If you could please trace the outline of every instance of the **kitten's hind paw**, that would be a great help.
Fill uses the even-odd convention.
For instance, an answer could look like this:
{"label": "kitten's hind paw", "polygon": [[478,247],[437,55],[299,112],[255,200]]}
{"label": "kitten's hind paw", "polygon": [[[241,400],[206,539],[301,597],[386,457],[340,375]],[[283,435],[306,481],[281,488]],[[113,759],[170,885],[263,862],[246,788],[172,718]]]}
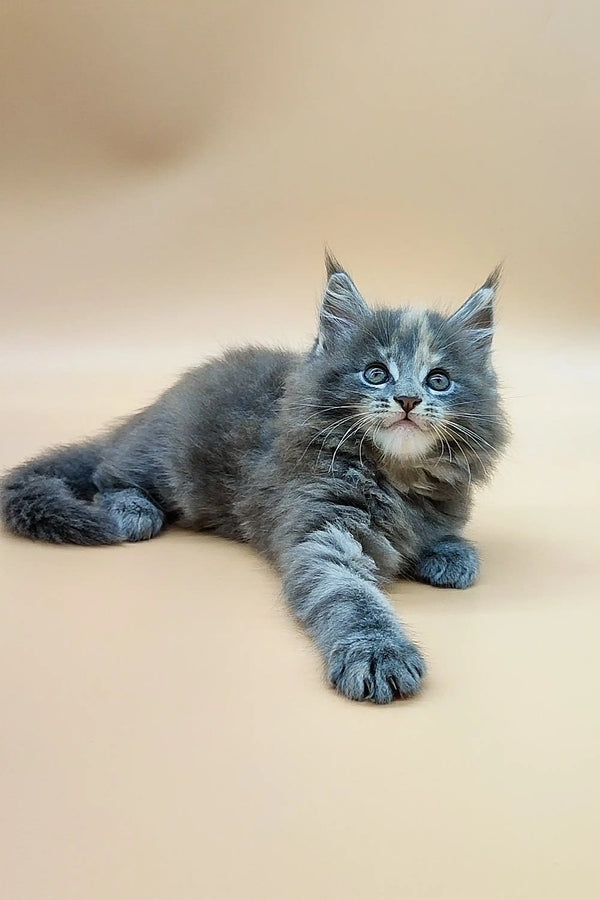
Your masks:
{"label": "kitten's hind paw", "polygon": [[464,589],[472,585],[478,576],[479,570],[479,563],[476,549],[472,544],[460,538],[451,536],[440,540],[427,551],[418,562],[415,569],[415,574],[418,579],[434,586],[441,587]]}
{"label": "kitten's hind paw", "polygon": [[356,635],[335,646],[328,660],[328,673],[330,682],[343,694],[352,700],[369,700],[381,704],[388,703],[397,698],[407,698],[418,691],[426,669],[423,658],[417,647],[404,638],[392,638],[385,634],[373,633]]}
{"label": "kitten's hind paw", "polygon": [[96,501],[107,509],[123,541],[137,541],[148,540],[160,532],[164,523],[164,513],[141,492],[132,488],[127,489],[104,492],[97,495]]}

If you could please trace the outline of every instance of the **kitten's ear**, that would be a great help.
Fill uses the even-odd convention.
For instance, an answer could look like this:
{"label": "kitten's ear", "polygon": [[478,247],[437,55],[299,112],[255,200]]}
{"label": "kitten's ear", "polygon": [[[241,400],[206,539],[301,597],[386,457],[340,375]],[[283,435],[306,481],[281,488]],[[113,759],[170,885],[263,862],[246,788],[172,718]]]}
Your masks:
{"label": "kitten's ear", "polygon": [[483,349],[489,349],[494,331],[494,311],[495,299],[502,273],[502,267],[498,266],[488,277],[482,286],[475,291],[455,313],[451,316],[449,321],[468,331],[473,342]]}
{"label": "kitten's ear", "polygon": [[326,257],[326,264],[328,280],[320,308],[318,350],[328,349],[336,343],[349,337],[353,330],[369,316],[370,311],[352,279],[328,251]]}

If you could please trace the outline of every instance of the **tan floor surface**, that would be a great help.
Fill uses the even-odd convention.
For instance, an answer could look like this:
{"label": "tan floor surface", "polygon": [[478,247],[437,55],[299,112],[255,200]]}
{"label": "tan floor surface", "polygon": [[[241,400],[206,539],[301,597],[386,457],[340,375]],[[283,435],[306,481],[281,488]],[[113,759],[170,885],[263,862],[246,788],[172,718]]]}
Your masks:
{"label": "tan floor surface", "polygon": [[321,245],[328,239],[370,299],[452,306],[506,256],[497,356],[516,437],[492,487],[481,494],[468,533],[480,543],[484,567],[479,585],[463,593],[398,583],[392,601],[429,657],[430,673],[420,698],[382,708],[345,701],[326,687],[316,652],[287,616],[274,573],[245,546],[174,530],[146,544],[103,549],[56,548],[0,536],[0,896],[9,900],[177,900],[237,898],[308,900],[501,900],[599,897],[600,761],[598,533],[599,223],[600,81],[598,8],[585,3],[341,3],[147,2],[5,4],[0,32],[3,202],[1,214],[0,469],[46,446],[82,437],[151,400],[182,369],[227,345],[252,340],[300,346],[310,339],[322,276]]}

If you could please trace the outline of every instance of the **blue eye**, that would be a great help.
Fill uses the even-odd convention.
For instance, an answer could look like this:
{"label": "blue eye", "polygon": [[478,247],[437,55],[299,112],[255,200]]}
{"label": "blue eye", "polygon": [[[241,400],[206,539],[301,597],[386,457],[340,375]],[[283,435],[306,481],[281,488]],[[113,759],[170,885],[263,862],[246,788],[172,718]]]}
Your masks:
{"label": "blue eye", "polygon": [[369,384],[374,385],[381,385],[387,382],[390,378],[390,374],[386,368],[382,365],[377,364],[369,366],[364,370],[363,375],[364,380]]}
{"label": "blue eye", "polygon": [[427,376],[425,383],[432,390],[440,392],[447,391],[451,385],[451,379],[445,371],[440,369],[436,370],[432,370]]}

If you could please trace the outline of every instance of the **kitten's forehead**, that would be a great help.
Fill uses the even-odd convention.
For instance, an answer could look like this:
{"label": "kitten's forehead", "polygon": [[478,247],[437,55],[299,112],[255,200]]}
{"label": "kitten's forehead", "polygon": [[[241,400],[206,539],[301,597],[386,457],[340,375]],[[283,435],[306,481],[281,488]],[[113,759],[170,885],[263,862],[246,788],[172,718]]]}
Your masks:
{"label": "kitten's forehead", "polygon": [[428,365],[436,354],[435,349],[435,330],[427,312],[411,308],[388,310],[383,314],[379,323],[383,327],[378,329],[380,339],[390,354],[392,358],[400,360],[410,360],[417,365]]}

